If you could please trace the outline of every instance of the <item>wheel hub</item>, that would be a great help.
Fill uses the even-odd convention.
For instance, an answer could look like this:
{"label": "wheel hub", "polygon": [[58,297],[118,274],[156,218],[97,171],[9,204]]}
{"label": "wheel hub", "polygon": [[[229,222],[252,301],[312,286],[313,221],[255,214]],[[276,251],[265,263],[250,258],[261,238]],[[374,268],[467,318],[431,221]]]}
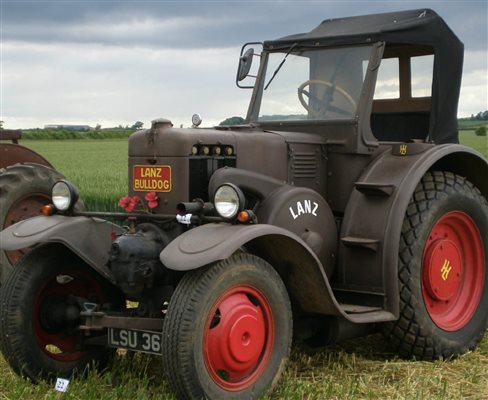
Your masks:
{"label": "wheel hub", "polygon": [[[94,298],[100,303],[104,303],[104,294],[101,287],[93,277],[82,269],[64,270],[65,274],[50,277],[39,291],[34,302],[33,318],[32,322],[35,338],[39,347],[46,355],[54,360],[64,362],[70,362],[79,360],[85,356],[85,351],[81,349],[80,337],[76,333],[76,327],[80,321],[80,308],[73,302],[73,294],[82,299]],[[67,277],[72,278],[64,280],[60,277]]]}
{"label": "wheel hub", "polygon": [[273,333],[270,309],[264,297],[254,289],[246,287],[239,287],[229,291],[218,300],[207,320],[206,331],[204,338],[204,356],[208,371],[215,382],[226,389],[233,390],[240,390],[250,385],[259,374],[266,362],[270,352],[273,338]]}
{"label": "wheel hub", "polygon": [[49,296],[42,302],[40,310],[40,322],[41,326],[46,332],[53,333],[59,333],[76,327],[80,321],[80,307],[72,303],[69,298],[58,296]]}
{"label": "wheel hub", "polygon": [[430,246],[425,258],[424,271],[424,284],[430,295],[437,300],[448,301],[457,295],[462,285],[462,264],[459,250],[453,241],[446,239],[438,239]]}
{"label": "wheel hub", "polygon": [[224,357],[230,366],[236,369],[245,369],[249,363],[256,363],[265,343],[265,329],[263,317],[259,313],[254,306],[242,305],[233,311],[231,315],[223,322],[227,332],[223,335],[228,337],[228,342],[222,341],[221,348]]}
{"label": "wheel hub", "polygon": [[478,307],[480,301],[485,279],[485,258],[483,240],[475,222],[468,214],[460,211],[452,211],[445,214],[434,224],[424,248],[422,268],[422,293],[427,312],[433,321],[438,327],[447,331],[456,331],[461,329],[471,321]]}

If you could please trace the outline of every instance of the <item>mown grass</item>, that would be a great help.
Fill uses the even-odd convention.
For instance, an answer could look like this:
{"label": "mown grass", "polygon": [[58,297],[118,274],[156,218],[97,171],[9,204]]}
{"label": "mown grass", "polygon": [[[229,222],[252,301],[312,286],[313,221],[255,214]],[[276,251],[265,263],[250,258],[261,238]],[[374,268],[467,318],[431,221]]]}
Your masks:
{"label": "mown grass", "polygon": [[[326,348],[311,349],[302,345],[294,346],[289,363],[273,394],[262,398],[266,400],[289,399],[379,399],[424,400],[488,399],[488,336],[477,349],[454,360],[429,362],[400,359],[390,352],[381,335],[377,334]],[[161,359],[141,354],[118,356],[104,374],[91,372],[85,380],[73,379],[66,394],[55,393],[54,384],[42,383],[35,385],[15,375],[0,356],[0,399],[85,399],[89,400],[142,399],[173,399],[164,380]]]}
{"label": "mown grass", "polygon": [[281,384],[271,398],[320,399],[463,399],[469,398],[476,399],[488,398],[488,383],[486,371],[488,364],[487,345],[486,341],[475,352],[467,354],[455,360],[447,361],[424,362],[400,359],[390,352],[381,335],[374,335],[369,337],[352,340],[330,348],[312,352],[305,348],[295,348],[292,357],[292,361],[286,371]]}
{"label": "mown grass", "polygon": [[464,131],[461,131],[459,137],[461,143],[465,145],[473,148],[481,153],[488,158],[488,136],[477,136],[474,134],[474,130],[468,130]]}
{"label": "mown grass", "polygon": [[[303,345],[295,345],[292,351],[291,359],[275,391],[267,399],[420,399],[446,400],[457,399],[488,399],[488,335],[476,349],[454,360],[427,362],[399,359],[388,347],[381,335],[373,335],[365,338],[355,339],[337,345],[313,350]],[[132,355],[119,354],[104,375],[91,372],[86,380],[74,379],[66,394],[55,393],[54,385],[45,383],[34,385],[14,374],[0,355],[0,399],[90,399],[103,400],[126,399],[171,399],[164,377],[160,358],[140,354]],[[104,141],[23,142],[28,146],[41,153],[78,186],[88,208],[93,210],[100,209],[114,209],[118,198],[127,193],[127,140],[108,140]],[[486,138],[475,136],[473,132],[463,131],[460,136],[462,143],[475,148],[488,157],[488,143]]]}

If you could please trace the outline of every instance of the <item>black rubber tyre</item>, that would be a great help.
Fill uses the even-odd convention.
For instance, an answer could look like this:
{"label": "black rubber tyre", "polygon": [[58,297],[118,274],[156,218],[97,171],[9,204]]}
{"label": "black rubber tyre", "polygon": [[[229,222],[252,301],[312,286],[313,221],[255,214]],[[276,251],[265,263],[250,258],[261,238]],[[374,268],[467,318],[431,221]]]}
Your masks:
{"label": "black rubber tyre", "polygon": [[435,171],[426,174],[417,187],[408,207],[402,228],[399,258],[400,319],[384,325],[384,332],[388,340],[394,345],[401,356],[428,360],[457,356],[475,347],[482,338],[486,330],[488,317],[488,203],[476,187],[466,179],[453,173]]}
{"label": "black rubber tyre", "polygon": [[[20,221],[40,214],[40,207],[51,202],[51,190],[52,186],[56,181],[64,178],[64,176],[55,170],[46,166],[38,164],[17,164],[8,167],[0,171],[0,230],[4,229],[13,224]],[[27,248],[22,250],[6,252],[0,249],[0,285],[4,281],[7,274],[11,267],[17,263],[28,250]]]}
{"label": "black rubber tyre", "polygon": [[254,255],[238,253],[228,259],[184,275],[171,298],[163,329],[163,361],[169,384],[179,399],[222,399],[226,398],[239,399],[257,398],[270,391],[277,382],[288,359],[292,338],[292,327],[291,306],[285,286],[277,273],[268,263]]}
{"label": "black rubber tyre", "polygon": [[[2,288],[0,296],[0,349],[6,360],[17,374],[36,381],[40,379],[51,381],[57,377],[68,378],[73,375],[83,375],[92,363],[99,368],[104,367],[113,351],[104,347],[84,345],[84,340],[88,338],[77,328],[80,322],[79,312],[82,308],[82,303],[88,301],[119,310],[124,307],[124,299],[119,291],[101,277],[87,265],[60,244],[49,244],[35,247],[13,268]],[[92,334],[101,335],[103,331]]]}

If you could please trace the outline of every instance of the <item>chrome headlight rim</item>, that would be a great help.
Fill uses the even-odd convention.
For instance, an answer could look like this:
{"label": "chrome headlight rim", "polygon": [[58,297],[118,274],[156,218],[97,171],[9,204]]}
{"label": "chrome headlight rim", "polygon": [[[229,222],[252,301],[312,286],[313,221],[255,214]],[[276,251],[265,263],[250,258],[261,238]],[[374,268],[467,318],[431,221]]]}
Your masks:
{"label": "chrome headlight rim", "polygon": [[78,191],[74,185],[67,180],[63,179],[55,182],[52,187],[51,192],[51,200],[56,209],[62,212],[67,212],[72,211],[79,198],[79,194]]}
{"label": "chrome headlight rim", "polygon": [[230,220],[236,218],[240,211],[244,209],[245,202],[245,198],[244,194],[240,188],[234,184],[230,183],[224,183],[217,188],[215,192],[213,201],[215,209],[219,216],[225,219]]}

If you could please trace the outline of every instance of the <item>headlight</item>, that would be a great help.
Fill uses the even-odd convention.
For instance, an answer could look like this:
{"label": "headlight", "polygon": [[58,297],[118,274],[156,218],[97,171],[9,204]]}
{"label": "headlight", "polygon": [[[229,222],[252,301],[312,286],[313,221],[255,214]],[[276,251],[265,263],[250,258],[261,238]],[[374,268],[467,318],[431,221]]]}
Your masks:
{"label": "headlight", "polygon": [[244,207],[245,197],[241,190],[237,186],[227,183],[222,185],[216,190],[214,198],[214,205],[216,210],[221,217],[228,219],[234,218]]}
{"label": "headlight", "polygon": [[52,201],[56,208],[61,211],[67,211],[72,209],[76,203],[78,199],[78,192],[76,188],[69,182],[65,180],[60,180],[55,183],[52,188]]}

